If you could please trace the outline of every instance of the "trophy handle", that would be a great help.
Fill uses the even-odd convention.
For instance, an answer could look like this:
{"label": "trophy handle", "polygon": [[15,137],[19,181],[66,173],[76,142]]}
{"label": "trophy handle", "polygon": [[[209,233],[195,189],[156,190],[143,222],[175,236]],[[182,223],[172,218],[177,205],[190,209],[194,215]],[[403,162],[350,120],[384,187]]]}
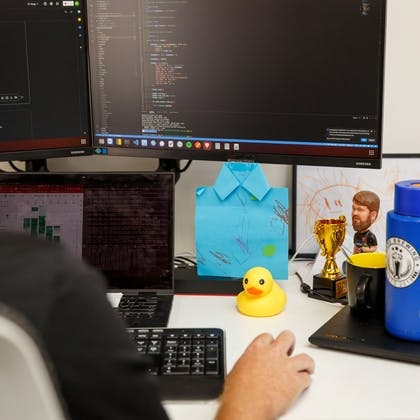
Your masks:
{"label": "trophy handle", "polygon": [[326,255],[325,248],[325,242],[323,237],[318,234],[319,231],[322,230],[322,222],[321,220],[317,220],[314,225],[314,230],[313,230],[315,235],[314,235],[319,246],[321,250],[321,255],[324,256]]}

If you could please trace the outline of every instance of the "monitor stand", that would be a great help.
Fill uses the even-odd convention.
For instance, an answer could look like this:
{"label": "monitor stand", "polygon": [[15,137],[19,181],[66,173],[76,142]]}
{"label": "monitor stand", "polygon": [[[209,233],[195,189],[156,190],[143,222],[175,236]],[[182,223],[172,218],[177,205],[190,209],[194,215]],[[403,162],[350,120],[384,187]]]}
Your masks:
{"label": "monitor stand", "polygon": [[36,160],[29,160],[25,161],[25,172],[48,172],[47,160],[45,159],[38,159]]}
{"label": "monitor stand", "polygon": [[222,295],[236,295],[243,290],[241,278],[220,277],[208,276],[198,276],[195,266],[175,267],[175,293],[182,294]]}
{"label": "monitor stand", "polygon": [[180,160],[176,159],[159,159],[159,163],[157,168],[156,171],[169,172],[173,172],[175,175],[175,184],[179,179],[180,177],[182,172],[186,171],[190,165],[192,161],[190,159],[187,163],[182,169],[180,166]]}

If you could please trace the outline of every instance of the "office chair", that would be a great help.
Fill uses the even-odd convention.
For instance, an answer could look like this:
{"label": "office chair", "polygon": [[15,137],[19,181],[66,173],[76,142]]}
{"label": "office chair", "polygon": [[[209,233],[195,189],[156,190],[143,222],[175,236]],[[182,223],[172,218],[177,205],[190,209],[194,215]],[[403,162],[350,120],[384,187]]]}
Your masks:
{"label": "office chair", "polygon": [[57,389],[55,385],[48,366],[48,361],[45,354],[38,343],[34,331],[20,315],[6,306],[0,304],[0,419],[15,420],[64,420],[68,419]]}

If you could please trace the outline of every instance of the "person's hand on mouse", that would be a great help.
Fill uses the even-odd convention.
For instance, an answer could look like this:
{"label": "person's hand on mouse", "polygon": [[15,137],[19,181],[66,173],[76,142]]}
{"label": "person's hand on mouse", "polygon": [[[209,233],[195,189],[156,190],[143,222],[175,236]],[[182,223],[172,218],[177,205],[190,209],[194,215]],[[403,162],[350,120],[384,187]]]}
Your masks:
{"label": "person's hand on mouse", "polygon": [[295,337],[291,331],[284,331],[276,338],[267,333],[262,334],[254,339],[236,363],[226,379],[223,392],[220,398],[221,403],[217,415],[216,420],[253,419],[274,419],[286,412],[297,398],[311,384],[311,375],[314,371],[314,360],[306,354],[292,355],[294,349]]}

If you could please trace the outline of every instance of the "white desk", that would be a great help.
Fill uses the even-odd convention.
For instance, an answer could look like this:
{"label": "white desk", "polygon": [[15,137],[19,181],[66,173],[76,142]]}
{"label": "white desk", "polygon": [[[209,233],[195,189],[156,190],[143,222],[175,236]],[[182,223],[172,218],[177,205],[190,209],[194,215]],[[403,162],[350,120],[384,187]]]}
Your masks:
{"label": "white desk", "polygon": [[[176,295],[169,324],[170,327],[221,327],[226,333],[227,373],[229,371],[248,343],[260,332],[269,332],[275,335],[284,329],[291,329],[297,336],[295,353],[307,352],[316,360],[316,368],[311,386],[282,419],[382,419],[420,419],[420,365],[411,364],[319,348],[308,343],[308,337],[343,306],[336,304],[331,304],[308,298],[300,292],[298,280],[294,276],[287,281],[279,282],[288,295],[288,304],[283,313],[271,318],[255,318],[242,315],[235,309],[235,296],[198,296]],[[172,420],[180,420],[191,419],[200,420],[212,419],[217,409],[217,400],[208,402],[165,402],[165,406]],[[243,398],[247,398],[245,389]]]}

